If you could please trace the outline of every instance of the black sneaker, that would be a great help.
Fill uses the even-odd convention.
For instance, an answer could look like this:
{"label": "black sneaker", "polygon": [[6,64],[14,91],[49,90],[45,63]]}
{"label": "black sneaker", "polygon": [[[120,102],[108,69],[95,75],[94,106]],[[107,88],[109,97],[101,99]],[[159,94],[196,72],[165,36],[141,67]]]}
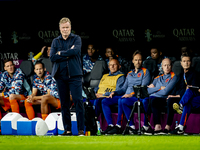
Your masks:
{"label": "black sneaker", "polygon": [[183,107],[177,103],[174,103],[173,105],[173,109],[177,111],[176,112],[179,114],[182,114],[183,110]]}
{"label": "black sneaker", "polygon": [[180,135],[184,133],[184,130],[180,130],[179,126],[177,126],[174,130],[169,133],[172,134]]}
{"label": "black sneaker", "polygon": [[116,134],[120,134],[121,132],[121,128],[117,126],[114,126],[112,130],[108,131],[107,134],[112,134],[110,135]]}
{"label": "black sneaker", "polygon": [[154,135],[165,135],[164,131],[162,129],[160,130],[154,131]]}
{"label": "black sneaker", "polygon": [[133,135],[134,134],[138,134],[137,130],[130,127],[129,128],[129,134]]}
{"label": "black sneaker", "polygon": [[145,135],[154,135],[154,131],[150,126],[147,131],[145,129],[144,134]]}
{"label": "black sneaker", "polygon": [[101,132],[103,134],[108,134],[106,133],[114,128],[114,126],[113,126],[108,126],[106,130]]}
{"label": "black sneaker", "polygon": [[147,130],[150,128],[149,126],[147,127],[148,128],[148,129],[147,129],[146,130],[144,126],[142,126],[141,130],[141,134],[143,134],[147,131],[149,131]]}
{"label": "black sneaker", "polygon": [[170,132],[170,130],[164,129],[163,133],[166,135],[168,135]]}

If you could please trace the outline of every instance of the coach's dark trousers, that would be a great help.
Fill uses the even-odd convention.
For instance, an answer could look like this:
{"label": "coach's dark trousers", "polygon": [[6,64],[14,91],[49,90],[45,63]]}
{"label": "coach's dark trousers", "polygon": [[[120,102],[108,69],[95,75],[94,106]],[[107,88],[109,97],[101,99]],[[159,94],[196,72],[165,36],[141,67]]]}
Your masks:
{"label": "coach's dark trousers", "polygon": [[77,119],[78,130],[84,130],[84,109],[82,95],[82,76],[78,76],[70,77],[70,78],[66,76],[57,76],[55,77],[58,89],[58,93],[60,98],[61,104],[61,110],[63,122],[64,127],[65,131],[71,131],[71,124],[70,105],[70,91],[72,96],[76,111],[76,115]]}

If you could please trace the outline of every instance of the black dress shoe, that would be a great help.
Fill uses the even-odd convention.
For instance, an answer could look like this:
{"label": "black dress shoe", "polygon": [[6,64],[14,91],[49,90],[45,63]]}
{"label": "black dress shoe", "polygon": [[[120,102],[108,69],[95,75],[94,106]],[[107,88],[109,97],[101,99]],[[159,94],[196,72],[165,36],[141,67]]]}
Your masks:
{"label": "black dress shoe", "polygon": [[64,133],[59,135],[60,136],[72,136],[72,132],[67,133],[67,131],[64,131]]}

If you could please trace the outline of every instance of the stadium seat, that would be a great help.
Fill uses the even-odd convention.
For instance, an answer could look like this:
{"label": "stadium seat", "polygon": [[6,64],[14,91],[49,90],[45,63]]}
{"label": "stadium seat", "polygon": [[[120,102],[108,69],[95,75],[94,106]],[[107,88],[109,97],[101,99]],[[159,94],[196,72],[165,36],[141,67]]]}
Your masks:
{"label": "stadium seat", "polygon": [[172,67],[172,71],[177,75],[179,75],[182,71],[183,73],[183,69],[181,65],[180,61],[175,61]]}
{"label": "stadium seat", "polygon": [[90,87],[94,87],[93,88],[97,87],[100,81],[101,80],[97,80],[93,79],[91,80],[90,81]]}
{"label": "stadium seat", "polygon": [[4,66],[2,58],[0,61],[0,71],[4,71]]}
{"label": "stadium seat", "polygon": [[[105,61],[101,60],[97,60],[95,63],[91,72],[86,74],[83,78],[84,78],[84,85],[88,87],[90,87],[91,85],[89,84],[93,84],[92,85],[92,87],[96,87],[100,81],[103,75],[108,72],[108,69]],[[97,81],[98,79],[99,81],[99,82]],[[94,84],[95,83],[97,84]]]}
{"label": "stadium seat", "polygon": [[43,58],[42,61],[42,63],[44,63],[46,70],[47,71],[51,74],[52,70],[52,63],[49,58]]}
{"label": "stadium seat", "polygon": [[134,69],[134,64],[133,66],[132,60],[123,59],[120,64],[121,66],[120,71],[124,73],[126,76],[130,70]]}
{"label": "stadium seat", "polygon": [[157,69],[156,71],[157,68],[156,61],[152,59],[148,59],[143,62],[143,67],[149,70],[150,74],[152,78],[153,81],[154,77],[156,77],[158,73]]}
{"label": "stadium seat", "polygon": [[200,60],[197,62],[196,63],[194,67],[193,67],[198,74],[200,74]]}
{"label": "stadium seat", "polygon": [[193,57],[192,60],[192,67],[194,67],[195,69],[196,64],[200,61],[200,57]]}
{"label": "stadium seat", "polygon": [[171,61],[173,65],[176,60],[176,58],[174,57],[168,57]]}
{"label": "stadium seat", "polygon": [[193,57],[192,62],[192,66],[197,73],[198,73],[199,76],[200,72],[200,57]]}
{"label": "stadium seat", "polygon": [[28,83],[30,84],[28,85],[32,85],[33,78],[34,72],[34,68],[33,64],[31,60],[25,60],[21,62],[20,67],[20,68],[25,75],[25,79],[26,78]]}

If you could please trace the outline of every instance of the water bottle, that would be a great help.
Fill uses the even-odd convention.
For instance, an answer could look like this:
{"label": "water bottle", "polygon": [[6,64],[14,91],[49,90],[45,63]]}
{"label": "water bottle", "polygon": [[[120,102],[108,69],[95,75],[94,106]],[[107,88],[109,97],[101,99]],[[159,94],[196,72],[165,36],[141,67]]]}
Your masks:
{"label": "water bottle", "polygon": [[178,121],[176,121],[175,124],[175,129],[178,125]]}
{"label": "water bottle", "polygon": [[101,132],[100,123],[101,122],[97,121],[97,135],[101,135]]}

